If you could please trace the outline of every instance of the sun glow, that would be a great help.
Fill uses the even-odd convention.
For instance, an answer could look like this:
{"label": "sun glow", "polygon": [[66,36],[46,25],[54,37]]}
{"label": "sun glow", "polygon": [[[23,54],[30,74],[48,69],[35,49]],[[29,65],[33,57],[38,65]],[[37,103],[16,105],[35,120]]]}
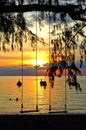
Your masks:
{"label": "sun glow", "polygon": [[43,64],[47,63],[46,62],[46,61],[41,59],[37,59],[37,61],[35,60],[33,60],[33,64],[36,65],[40,65],[38,66],[43,67]]}
{"label": "sun glow", "polygon": [[43,65],[47,63],[47,61],[43,59],[39,59],[35,60],[37,59],[33,59],[31,60],[27,60],[23,63],[28,64],[30,64],[34,66],[37,66],[35,65],[42,67],[43,67]]}
{"label": "sun glow", "polygon": [[31,51],[31,53],[27,52],[24,53],[24,59],[23,57],[24,61],[23,63],[29,65],[36,66],[36,65],[40,67],[43,67],[43,65],[49,62],[49,52],[48,54],[46,50],[43,51],[43,50],[37,52],[37,58],[36,56],[36,52],[35,51]]}

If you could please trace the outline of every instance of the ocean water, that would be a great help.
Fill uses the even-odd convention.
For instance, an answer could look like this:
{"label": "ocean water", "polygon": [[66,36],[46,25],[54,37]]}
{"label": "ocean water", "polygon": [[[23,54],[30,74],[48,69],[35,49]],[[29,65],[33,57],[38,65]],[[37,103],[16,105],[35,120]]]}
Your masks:
{"label": "ocean water", "polygon": [[[42,76],[34,77],[36,76],[24,76],[22,79],[22,76],[0,76],[0,114],[15,113],[20,113],[21,109],[21,105],[23,102],[23,110],[25,111],[29,111],[36,110],[36,105],[38,106],[39,112],[37,113],[48,113],[49,111],[49,107],[51,104],[51,112],[60,112],[65,110],[65,103],[66,105],[66,109],[68,113],[86,113],[86,77],[84,76],[78,76],[78,81],[80,84],[82,89],[81,93],[80,91],[76,91],[74,87],[71,90],[67,84],[66,85],[66,92],[65,89],[65,78],[64,76],[60,77],[55,77],[55,80],[53,88],[52,89],[51,84],[49,81],[48,77]],[[42,80],[46,80],[47,84],[47,86],[45,87],[40,85],[41,78]],[[17,82],[20,80],[21,82],[23,79],[23,88],[22,86],[20,87],[17,86]],[[28,114],[34,112],[27,112]],[[18,100],[15,99],[18,98]]]}

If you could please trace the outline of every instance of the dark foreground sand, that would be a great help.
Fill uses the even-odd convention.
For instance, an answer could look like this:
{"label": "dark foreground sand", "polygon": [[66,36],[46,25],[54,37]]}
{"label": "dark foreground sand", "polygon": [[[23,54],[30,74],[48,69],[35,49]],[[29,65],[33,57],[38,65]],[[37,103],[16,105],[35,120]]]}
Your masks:
{"label": "dark foreground sand", "polygon": [[80,130],[78,129],[85,130],[86,128],[86,116],[84,113],[83,115],[81,114],[77,115],[79,114],[40,114],[42,115],[37,114],[31,115],[27,114],[29,115],[21,114],[17,114],[13,115],[0,115],[0,130]]}

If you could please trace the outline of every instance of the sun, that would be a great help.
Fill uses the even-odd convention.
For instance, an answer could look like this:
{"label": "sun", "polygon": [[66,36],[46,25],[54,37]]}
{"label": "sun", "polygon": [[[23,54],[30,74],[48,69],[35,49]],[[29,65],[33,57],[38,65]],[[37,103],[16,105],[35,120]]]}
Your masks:
{"label": "sun", "polygon": [[29,65],[36,66],[36,65],[40,67],[43,67],[43,64],[44,66],[47,62],[48,64],[48,61],[44,59],[36,59],[38,60],[34,59],[29,59],[31,60],[24,60],[23,63],[25,65]]}
{"label": "sun", "polygon": [[30,55],[28,52],[27,54],[25,53],[24,57],[23,60],[24,58],[23,64],[27,65],[36,66],[36,65],[40,67],[44,67],[45,65],[45,64],[49,63],[49,57],[48,53],[46,53],[43,51],[39,52],[38,51],[37,58],[35,52],[31,52]]}
{"label": "sun", "polygon": [[38,60],[34,59],[33,58],[32,63],[35,67],[35,65],[42,67],[43,67],[44,64],[46,64],[46,61],[41,59],[36,59]]}

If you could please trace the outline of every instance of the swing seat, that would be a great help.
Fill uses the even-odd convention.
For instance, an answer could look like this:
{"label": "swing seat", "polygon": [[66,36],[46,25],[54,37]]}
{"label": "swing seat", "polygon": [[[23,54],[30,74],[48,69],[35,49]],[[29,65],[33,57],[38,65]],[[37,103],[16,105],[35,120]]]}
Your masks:
{"label": "swing seat", "polygon": [[51,114],[56,113],[67,113],[67,111],[65,110],[61,111],[50,111],[47,113],[53,113]]}
{"label": "swing seat", "polygon": [[23,110],[25,111],[20,111],[20,113],[24,113],[35,112],[39,112],[39,110]]}

